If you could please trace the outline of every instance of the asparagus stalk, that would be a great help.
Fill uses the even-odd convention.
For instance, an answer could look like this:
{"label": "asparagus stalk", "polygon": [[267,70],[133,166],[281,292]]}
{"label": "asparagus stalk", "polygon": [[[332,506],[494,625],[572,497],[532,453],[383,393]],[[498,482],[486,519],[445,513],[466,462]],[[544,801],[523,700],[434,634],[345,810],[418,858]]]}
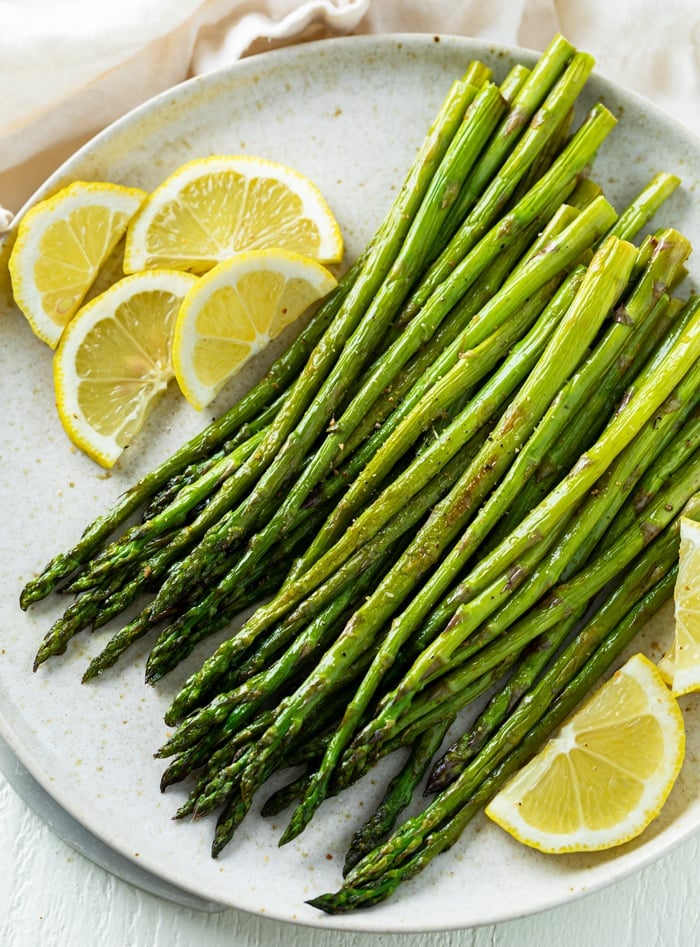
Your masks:
{"label": "asparagus stalk", "polygon": [[[477,95],[456,132],[417,212],[389,275],[379,291],[378,302],[370,303],[370,313],[362,320],[372,325],[372,342],[376,345],[383,330],[376,315],[372,314],[372,308],[389,307],[394,296],[401,296],[403,284],[410,284],[425,255],[426,251],[438,237],[442,221],[462,180],[466,175],[505,107],[497,87],[489,82]],[[213,483],[217,483],[222,475],[228,476],[236,472],[238,466],[227,472],[225,458],[210,474],[200,479],[200,489],[187,505],[185,501],[172,506],[161,515],[131,529],[119,542],[116,549],[108,548],[101,558],[104,568],[140,555],[143,543],[182,522],[185,513],[210,492]],[[354,371],[361,365],[361,351],[353,335]],[[419,340],[421,333],[412,325],[402,337],[402,343],[409,334]],[[352,376],[345,370],[344,384]],[[329,384],[322,398],[328,399]],[[273,463],[282,465],[281,457]],[[331,375],[339,374],[334,368]]]}
{"label": "asparagus stalk", "polygon": [[167,756],[183,751],[221,723],[225,724],[228,732],[232,732],[265,702],[275,698],[276,693],[310,663],[329,642],[354,600],[363,596],[376,580],[378,575],[386,567],[381,561],[374,564],[319,613],[317,617],[303,628],[277,660],[240,683],[234,690],[221,693],[200,710],[190,714],[158,752],[158,756]]}
{"label": "asparagus stalk", "polygon": [[[211,613],[193,630],[183,622],[183,615],[171,618],[171,624],[161,631],[149,655],[146,678],[151,683],[161,678],[187,656],[199,642],[235,619],[246,607],[262,601],[279,590],[292,558],[300,544],[304,544],[322,516],[323,511],[318,509],[316,518],[307,516],[275,550],[263,565],[245,577],[220,604],[220,609],[215,613]],[[83,675],[83,683],[92,680],[114,665],[130,646],[153,629],[142,612],[113,635],[98,655],[93,658]]]}
{"label": "asparagus stalk", "polygon": [[415,789],[423,778],[432,760],[442,743],[453,720],[448,718],[441,723],[423,732],[411,747],[408,757],[402,767],[389,783],[382,799],[371,817],[354,833],[347,850],[342,873],[346,874],[391,831],[401,813],[411,802]]}
{"label": "asparagus stalk", "polygon": [[[393,279],[384,284],[390,288],[375,297],[358,331],[358,348],[348,344],[321,390],[314,406],[306,414],[302,423],[268,472],[262,477],[246,502],[223,516],[191,554],[171,572],[152,605],[154,619],[169,608],[172,601],[183,595],[191,584],[220,570],[223,556],[233,543],[252,527],[270,495],[281,489],[282,483],[297,468],[304,453],[329,420],[339,392],[346,390],[347,382],[364,362],[373,343],[368,341],[367,332],[373,337],[380,326],[386,325],[394,312],[393,305],[400,296],[404,281]],[[499,252],[504,236],[518,230],[524,214],[530,215],[534,207],[525,199],[513,212],[496,225],[475,245],[494,218],[485,217],[471,231],[473,248],[453,271],[446,286],[438,291],[438,305],[446,313]],[[574,141],[551,169],[556,180],[573,183],[572,166],[585,152],[587,161],[615,124],[615,118],[603,107],[595,107]],[[537,193],[546,204],[551,199],[551,191]]]}
{"label": "asparagus stalk", "polygon": [[[504,345],[510,345],[513,337],[513,326],[508,320],[513,319],[516,326],[523,314],[522,305],[544,280],[554,278],[581,255],[592,235],[588,227],[603,219],[598,215],[611,209],[602,198],[592,205],[549,242],[540,246],[477,314],[455,342],[424,375],[405,398],[375,439],[381,444],[367,460],[360,474],[349,487],[293,572],[292,579],[308,572],[346,530],[352,518],[393,468],[413,439],[406,432],[413,429],[418,418],[424,429],[456,402],[461,392],[469,391],[471,384],[492,367],[490,362],[484,363],[485,343],[479,344],[486,330],[493,324],[494,333],[488,341],[488,350],[502,337]],[[418,480],[412,475],[409,483],[407,477],[400,490],[417,488]],[[370,452],[364,449],[361,454],[364,459]],[[442,435],[451,439],[455,432]]]}
{"label": "asparagus stalk", "polygon": [[308,773],[304,772],[293,780],[271,794],[265,801],[260,809],[260,814],[265,818],[277,815],[283,811],[293,802],[297,799],[303,790],[308,779]]}
{"label": "asparagus stalk", "polygon": [[185,466],[209,454],[245,422],[253,417],[277,397],[280,387],[290,383],[295,391],[304,387],[298,376],[305,362],[308,367],[311,352],[317,372],[322,373],[322,363],[332,360],[334,347],[343,344],[340,311],[361,307],[369,299],[387,271],[436,170],[462,120],[466,104],[475,94],[475,87],[464,81],[453,84],[409,171],[395,202],[375,235],[369,249],[351,269],[295,342],[274,364],[266,376],[222,417],[189,441],[172,456],[127,491],[110,510],[89,526],[72,550],[56,555],[39,576],[27,584],[19,597],[22,608],[44,597],[65,577],[90,558],[103,541],[147,499]]}
{"label": "asparagus stalk", "polygon": [[634,492],[623,508],[618,514],[601,540],[601,550],[609,547],[643,512],[645,508],[658,493],[677,473],[679,468],[689,456],[697,455],[700,450],[700,413],[696,403],[693,407],[693,413],[688,422],[677,434],[672,445],[665,455],[666,462],[654,465],[637,484]]}
{"label": "asparagus stalk", "polygon": [[575,108],[571,107],[561,118],[553,129],[544,149],[537,156],[524,176],[515,189],[511,198],[511,202],[516,204],[522,197],[542,175],[564,148],[569,140],[574,119]]}
{"label": "asparagus stalk", "polygon": [[[483,182],[487,187],[467,215],[456,234],[422,281],[420,286],[406,305],[405,315],[418,311],[433,292],[449,276],[455,261],[464,258],[466,248],[474,244],[474,233],[483,227],[482,218],[490,220],[504,209],[525,174],[541,150],[541,144],[548,142],[575,103],[593,68],[594,59],[585,53],[575,53],[565,71],[506,160],[498,176],[494,175],[491,161],[502,143],[498,138],[492,156],[485,155],[482,167]],[[474,192],[463,191],[454,213],[462,215],[473,202]],[[477,184],[481,182],[477,171]]]}
{"label": "asparagus stalk", "polygon": [[[312,620],[326,605],[335,601],[347,586],[353,583],[375,563],[384,561],[387,552],[403,534],[410,530],[454,483],[466,459],[472,454],[473,446],[469,442],[422,492],[404,507],[400,514],[377,535],[374,542],[364,547],[311,596],[290,613],[271,634],[269,638],[280,636],[286,641],[290,632],[295,633],[307,622]],[[216,650],[186,682],[166,714],[166,722],[173,724],[200,703],[203,695],[212,691],[221,679],[228,675],[234,662],[247,653],[259,636],[244,626],[234,636],[223,642]],[[215,607],[213,598],[207,597],[210,607]],[[476,434],[478,445],[485,434]]]}
{"label": "asparagus stalk", "polygon": [[[488,463],[479,455],[468,471],[469,478],[480,485],[489,484],[483,469],[495,478],[501,474],[522,438],[532,430],[538,417],[537,406],[544,412],[553,394],[582,354],[608,309],[614,304],[626,284],[637,251],[631,246],[612,239],[599,254],[599,262],[590,268],[577,296],[533,372],[509,407],[492,439],[500,448],[496,459],[491,446],[487,445]],[[352,618],[334,646],[328,651],[286,712],[260,741],[257,756],[262,763],[273,754],[287,728],[298,726],[309,706],[307,692],[313,695],[357,657],[358,649],[365,650],[387,617],[400,603],[416,580],[415,575],[425,571],[446,543],[445,524],[440,523],[439,537],[431,537],[430,545],[416,540],[426,552],[416,557],[414,543],[379,585],[377,590]],[[313,787],[296,812],[284,839],[301,830],[325,794],[335,763],[354,732],[359,717],[364,711],[402,642],[390,635],[348,709],[341,727],[337,730],[321,767],[316,774]],[[257,759],[242,776],[242,793],[246,796],[256,784],[259,763]],[[576,338],[581,348],[577,349],[569,343],[568,357],[551,358],[551,352],[559,352],[563,338]],[[591,285],[594,281],[597,289],[591,296]]]}
{"label": "asparagus stalk", "polygon": [[[292,387],[300,396],[294,401],[297,407],[305,402],[307,390],[319,385],[325,370],[322,366],[330,367],[334,357],[361,310],[385,274],[448,148],[460,124],[466,102],[473,99],[476,89],[457,82],[448,96],[411,169],[398,197],[373,242],[358,277],[359,290],[355,283],[343,299],[329,326]],[[282,409],[253,454],[229,478],[196,519],[173,537],[165,548],[157,548],[133,577],[106,601],[102,590],[95,596],[81,597],[63,618],[59,620],[44,641],[35,661],[35,669],[51,655],[63,653],[71,637],[90,622],[104,623],[129,605],[144,588],[163,576],[221,514],[260,467],[271,461],[288,429],[289,418]],[[138,619],[142,634],[153,622],[144,614]]]}
{"label": "asparagus stalk", "polygon": [[[356,553],[334,564],[323,584],[315,582],[310,586],[311,595],[297,594],[300,583],[295,583],[291,602],[288,589],[269,604],[258,609],[235,637],[222,644],[185,685],[168,712],[168,719],[174,719],[199,698],[202,688],[211,686],[212,679],[224,672],[235,655],[252,644],[262,631],[297,605],[296,613],[292,613],[292,621],[302,614],[312,616],[316,610],[377,556],[383,556],[386,543],[418,522],[437,500],[446,493],[442,486],[437,494],[432,480],[405,505],[403,496],[399,494],[396,515],[366,544],[357,543]],[[561,294],[545,311],[527,337],[514,351],[498,372],[462,413],[463,425],[459,438],[468,453],[470,443],[498,408],[530,371],[572,298],[567,294]],[[454,486],[454,473],[460,476],[464,468],[459,451],[443,470],[448,479],[443,486]],[[440,485],[442,475],[438,474],[434,481]],[[279,601],[283,596],[284,600],[281,607]],[[447,443],[452,444],[448,434]]]}
{"label": "asparagus stalk", "polygon": [[664,172],[658,172],[635,198],[620,216],[609,233],[622,239],[630,239],[630,235],[642,230],[662,205],[680,185],[680,180],[677,176]]}
{"label": "asparagus stalk", "polygon": [[[511,625],[511,617],[519,612],[516,596],[504,606],[501,615],[484,625],[465,646],[459,648],[472,630],[480,625],[479,615],[486,617],[493,608],[490,597],[501,590],[503,580],[494,584],[471,601],[469,611],[459,609],[445,631],[420,655],[394,691],[385,698],[380,712],[358,737],[352,752],[359,761],[377,742],[391,737],[403,711],[410,705],[415,693],[447,670],[458,667],[474,654],[476,658],[466,671],[467,676],[477,677],[490,667],[498,665],[513,648],[520,650],[559,620],[567,617],[582,607],[624,568],[678,512],[700,488],[700,471],[691,458],[684,467],[678,482],[669,487],[645,513],[644,521],[624,533],[608,552],[600,556],[566,583],[560,584],[542,604]],[[507,635],[500,634],[504,626],[512,625]]]}
{"label": "asparagus stalk", "polygon": [[280,388],[291,382],[315,345],[333,320],[359,269],[358,265],[349,270],[323,306],[319,308],[295,341],[271,367],[261,381],[223,415],[189,440],[172,455],[143,477],[118,498],[113,507],[90,524],[72,549],[58,554],[45,566],[40,575],[26,584],[20,596],[20,604],[23,609],[47,596],[65,578],[87,561],[108,537],[137,510],[152,495],[186,466],[207,456],[247,421],[254,417],[277,397]]}
{"label": "asparagus stalk", "polygon": [[[270,605],[258,611],[250,627],[257,628],[282,614],[334,572],[361,544],[366,542],[399,509],[407,497],[425,482],[424,477],[432,471],[435,457],[449,458],[449,450],[457,447],[482,423],[476,410],[481,403],[488,407],[494,391],[501,391],[504,380],[510,384],[505,393],[512,393],[514,381],[518,385],[523,379],[523,356],[527,357],[527,371],[532,367],[531,357],[533,350],[538,354],[543,341],[547,341],[552,317],[561,313],[569,287],[565,287],[526,338],[526,345],[517,348],[487,385],[444,432],[435,444],[432,452],[427,450],[390,488],[386,502],[381,498],[368,508],[328,552],[294,582],[288,584]],[[421,430],[434,416],[432,412],[442,410],[442,403],[429,393],[393,434],[366,479],[374,479],[374,472],[384,464],[383,475],[396,460],[417,417]],[[584,241],[568,248],[577,255],[590,237],[586,222],[593,220],[603,221],[599,214],[608,215],[610,208],[605,202],[590,209],[590,218],[584,214],[571,225],[572,232],[583,233]],[[450,393],[470,369],[470,359],[463,359],[443,381],[443,389]],[[523,296],[519,294],[508,299],[510,310],[523,303]],[[496,403],[503,403],[500,395]],[[546,327],[547,335],[541,336]]]}
{"label": "asparagus stalk", "polygon": [[[597,648],[564,687],[557,699],[534,723],[522,712],[520,722],[525,732],[519,743],[505,728],[492,738],[491,745],[503,742],[504,752],[499,762],[486,767],[480,782],[465,771],[450,787],[439,794],[424,812],[405,823],[388,841],[365,857],[348,876],[339,892],[314,898],[310,903],[329,913],[338,913],[378,903],[391,895],[401,882],[419,873],[435,856],[455,844],[469,822],[495,794],[509,776],[530,759],[628,645],[640,629],[672,593],[676,570],[672,567],[641,599],[629,604],[627,614],[609,631],[609,627],[618,615],[611,609],[607,617],[601,611],[596,619],[604,636]],[[552,700],[543,688],[544,700]]]}
{"label": "asparagus stalk", "polygon": [[[350,439],[346,439],[345,448],[349,454],[354,448],[353,442],[360,433],[359,444],[375,426],[376,431],[343,469],[325,486],[321,495],[328,496],[339,483],[345,486],[352,481],[381,446],[383,441],[407,414],[423,392],[439,380],[439,365],[444,367],[446,351],[440,359],[440,353],[445,347],[441,336],[449,343],[455,339],[454,331],[460,325],[456,310],[446,324],[444,333],[440,328],[433,338],[432,342],[404,375],[404,379],[391,387],[391,400],[399,403],[387,423],[383,424],[387,411],[372,411]],[[641,228],[647,224],[679,183],[678,178],[660,173],[637,195],[623,213],[623,226],[613,225],[607,233],[628,240],[633,239]],[[573,217],[575,208],[562,205],[528,254],[532,257],[550,242]],[[330,521],[302,558],[295,563],[288,576],[288,582],[295,578],[318,557],[319,551],[329,544],[332,527]],[[569,201],[582,209],[588,206],[601,194],[600,186],[584,178]],[[465,314],[474,315],[489,298],[488,278],[479,294],[467,294]],[[656,238],[647,238],[640,249],[636,269],[640,270],[648,264],[658,240],[663,239],[661,234]],[[491,266],[496,287],[501,283],[501,266],[504,274],[514,269],[509,254],[505,254]],[[602,393],[608,390],[613,375],[610,371],[592,398],[597,402],[590,414],[604,416]],[[352,513],[342,514],[343,505],[350,502],[346,496],[332,516],[340,522],[335,526],[337,538]],[[570,456],[575,457],[581,452],[582,437],[572,437],[568,429],[558,443],[571,440]],[[645,333],[636,330],[633,341],[626,344],[626,357],[630,362]],[[533,500],[528,507],[525,498],[540,492],[526,489],[516,503],[522,512],[537,504]],[[462,334],[451,351],[463,353],[466,338]],[[407,394],[413,380],[432,366],[423,379]],[[591,424],[584,416],[576,428],[592,429]],[[513,522],[518,522],[522,514],[513,516]],[[539,499],[549,491],[542,489]],[[439,339],[440,346],[433,346]],[[560,469],[564,462],[558,461]]]}
{"label": "asparagus stalk", "polygon": [[[659,310],[664,304],[664,297],[657,299],[689,252],[689,243],[677,233],[670,239],[659,244],[648,268],[629,297],[617,311],[612,324],[579,372],[572,376],[559,392],[532,436],[517,456],[500,485],[479,511],[476,517],[443,561],[440,569],[415,596],[397,621],[407,627],[406,636],[427,618],[430,609],[434,609],[423,630],[416,637],[414,650],[415,654],[427,645],[435,633],[464,599],[461,589],[469,596],[469,579],[436,610],[434,605],[476,551],[482,547],[503,514],[517,499],[539,465],[543,455],[552,444],[561,439],[565,429],[574,417],[588,415],[583,409],[615,374],[611,370],[614,362],[630,344],[638,344],[638,337],[643,338],[657,319]],[[655,454],[642,451],[641,456],[649,462]],[[591,545],[590,534],[587,541]]]}

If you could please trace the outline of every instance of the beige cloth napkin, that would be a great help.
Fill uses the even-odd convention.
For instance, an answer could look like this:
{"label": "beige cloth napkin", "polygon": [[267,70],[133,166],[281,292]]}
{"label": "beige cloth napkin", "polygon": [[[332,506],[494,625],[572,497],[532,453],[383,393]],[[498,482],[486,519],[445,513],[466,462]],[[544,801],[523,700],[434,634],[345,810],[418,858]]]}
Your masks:
{"label": "beige cloth napkin", "polygon": [[223,66],[276,45],[350,32],[443,32],[542,49],[557,30],[596,56],[598,72],[644,94],[700,135],[700,0],[515,0],[203,0],[0,0],[0,204],[15,212],[46,175],[92,134],[137,104],[185,78]]}

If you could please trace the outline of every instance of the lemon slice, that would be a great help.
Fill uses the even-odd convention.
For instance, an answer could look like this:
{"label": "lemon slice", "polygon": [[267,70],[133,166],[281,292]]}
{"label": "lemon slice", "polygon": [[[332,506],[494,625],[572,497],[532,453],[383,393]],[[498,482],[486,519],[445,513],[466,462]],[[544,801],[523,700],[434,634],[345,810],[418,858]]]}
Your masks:
{"label": "lemon slice", "polygon": [[65,326],[77,311],[95,279],[102,264],[111,254],[147,194],[142,190],[109,183],[77,181],[28,210],[21,220],[9,262],[14,299],[38,337],[55,349]]}
{"label": "lemon slice", "polygon": [[294,251],[326,263],[337,262],[342,258],[343,242],[339,227],[328,205],[319,191],[306,177],[283,165],[251,156],[213,156],[191,161],[180,167],[151,194],[130,226],[127,235],[124,264],[125,272],[134,272],[150,267],[169,267],[202,273],[240,251],[277,247]]}
{"label": "lemon slice", "polygon": [[142,426],[159,396],[174,376],[171,355],[173,326],[182,299],[197,280],[193,275],[177,271],[152,270],[122,279],[82,308],[65,330],[54,357],[54,380],[59,416],[66,431],[75,444],[104,467],[111,467]]}
{"label": "lemon slice", "polygon": [[682,516],[680,530],[679,569],[674,591],[675,615],[675,630],[673,643],[670,650],[659,662],[659,670],[676,696],[700,690],[700,523]]}
{"label": "lemon slice", "polygon": [[205,407],[246,361],[262,349],[288,325],[337,285],[336,279],[325,267],[313,260],[285,250],[261,250],[238,254],[205,274],[185,297],[176,322],[173,344],[173,364],[178,383],[187,400],[198,409]]}
{"label": "lemon slice", "polygon": [[545,852],[558,853],[607,849],[636,837],[659,813],[677,778],[684,757],[685,735],[681,711],[654,664],[639,653],[602,685],[532,760],[507,783],[486,808],[486,814],[520,842]]}

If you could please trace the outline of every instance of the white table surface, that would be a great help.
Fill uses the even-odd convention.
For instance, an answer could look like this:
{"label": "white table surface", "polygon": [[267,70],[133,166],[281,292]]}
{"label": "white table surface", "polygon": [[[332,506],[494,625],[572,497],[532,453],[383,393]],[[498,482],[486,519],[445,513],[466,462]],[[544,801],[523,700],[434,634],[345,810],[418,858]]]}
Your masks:
{"label": "white table surface", "polygon": [[0,776],[0,946],[5,947],[80,947],[99,944],[103,947],[269,947],[465,947],[545,947],[556,945],[575,947],[689,947],[700,944],[700,834],[695,836],[656,862],[608,888],[546,912],[518,920],[471,930],[424,934],[352,934],[297,927],[234,910],[212,913],[192,910],[137,889],[94,864],[55,835]]}

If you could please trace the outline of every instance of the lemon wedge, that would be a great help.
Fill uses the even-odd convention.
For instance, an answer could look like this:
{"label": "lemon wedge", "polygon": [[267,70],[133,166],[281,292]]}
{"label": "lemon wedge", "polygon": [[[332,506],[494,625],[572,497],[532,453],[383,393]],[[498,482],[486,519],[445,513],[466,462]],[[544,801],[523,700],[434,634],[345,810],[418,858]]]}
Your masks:
{"label": "lemon wedge", "polygon": [[511,779],[486,807],[486,814],[520,842],[545,852],[556,853],[601,850],[616,846],[639,835],[659,813],[674,784],[682,764],[685,748],[685,733],[681,711],[654,664],[638,653],[602,685],[532,760]]}
{"label": "lemon wedge", "polygon": [[202,273],[238,252],[274,247],[287,249],[326,263],[338,262],[342,258],[343,242],[339,226],[327,203],[316,186],[303,175],[281,164],[251,156],[212,156],[187,162],[167,178],[148,198],[128,229],[123,270],[129,273],[152,267],[168,267]]}
{"label": "lemon wedge", "polygon": [[26,317],[36,335],[53,348],[57,345],[65,326],[77,311],[96,278],[101,266],[113,251],[146,196],[142,190],[109,183],[77,181],[29,209],[20,221],[16,239],[9,261],[12,289],[15,302]]}
{"label": "lemon wedge", "polygon": [[187,400],[198,409],[205,407],[246,361],[266,346],[273,338],[337,285],[335,277],[318,262],[290,251],[271,249],[241,253],[220,264],[199,279],[186,295],[176,321],[173,343],[173,365],[178,383]]}
{"label": "lemon wedge", "polygon": [[679,570],[674,590],[675,624],[674,639],[671,648],[659,663],[659,670],[676,696],[700,690],[700,523],[682,516],[680,526]]}
{"label": "lemon wedge", "polygon": [[197,281],[197,277],[179,271],[152,270],[122,279],[83,307],[67,326],[54,356],[54,380],[58,412],[65,430],[76,445],[104,467],[111,467],[144,424],[157,399],[174,376],[172,364],[172,336],[177,313],[185,295]]}

